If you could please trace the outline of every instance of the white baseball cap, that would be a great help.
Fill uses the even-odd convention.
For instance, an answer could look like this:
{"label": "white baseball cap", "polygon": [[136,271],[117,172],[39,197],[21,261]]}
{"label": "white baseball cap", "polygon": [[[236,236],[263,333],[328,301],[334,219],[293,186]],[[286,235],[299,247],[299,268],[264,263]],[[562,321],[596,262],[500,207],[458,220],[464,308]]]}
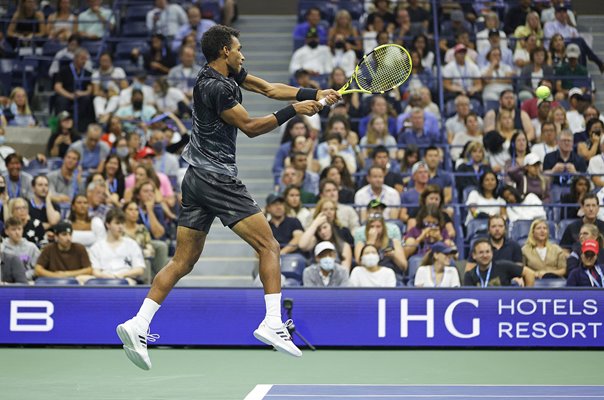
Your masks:
{"label": "white baseball cap", "polygon": [[328,241],[324,241],[319,243],[315,246],[314,253],[314,255],[317,256],[323,252],[323,251],[328,250],[336,251],[334,244]]}
{"label": "white baseball cap", "polygon": [[530,153],[526,155],[524,159],[524,166],[534,165],[541,162],[541,161],[538,155],[533,153]]}

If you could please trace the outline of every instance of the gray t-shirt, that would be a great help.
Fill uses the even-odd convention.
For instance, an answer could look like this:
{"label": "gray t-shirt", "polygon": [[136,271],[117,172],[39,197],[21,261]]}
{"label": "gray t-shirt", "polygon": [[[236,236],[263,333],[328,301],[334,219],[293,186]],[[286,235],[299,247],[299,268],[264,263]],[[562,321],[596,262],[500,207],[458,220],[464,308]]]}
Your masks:
{"label": "gray t-shirt", "polygon": [[17,197],[22,197],[26,199],[30,199],[33,194],[32,182],[33,178],[30,174],[22,171],[19,176],[19,181],[12,181],[9,177],[8,173],[3,175],[6,183],[6,189],[7,193],[11,199]]}
{"label": "gray t-shirt", "polygon": [[236,76],[225,77],[207,64],[199,73],[193,92],[193,101],[192,110],[193,124],[191,138],[184,150],[182,156],[191,166],[211,172],[237,177],[236,154],[236,148],[237,128],[226,123],[220,116],[223,111],[233,108],[242,101],[240,85],[244,82],[248,72],[243,68]]}
{"label": "gray t-shirt", "polygon": [[3,254],[10,254],[19,258],[26,268],[26,275],[29,280],[33,279],[34,273],[34,269],[40,254],[40,251],[35,244],[27,240],[23,239],[17,244],[13,244],[10,239],[5,239],[0,246],[1,252]]}
{"label": "gray t-shirt", "polygon": [[83,183],[78,183],[75,171],[71,179],[67,180],[62,174],[60,169],[49,172],[47,175],[49,182],[49,189],[51,195],[55,195],[60,194],[66,195],[72,198],[76,195],[83,192]]}

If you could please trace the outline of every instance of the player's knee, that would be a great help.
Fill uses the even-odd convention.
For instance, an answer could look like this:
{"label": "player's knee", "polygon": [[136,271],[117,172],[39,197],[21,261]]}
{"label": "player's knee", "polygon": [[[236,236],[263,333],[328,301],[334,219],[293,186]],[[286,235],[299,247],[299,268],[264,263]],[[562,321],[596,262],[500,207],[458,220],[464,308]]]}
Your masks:
{"label": "player's knee", "polygon": [[275,254],[279,254],[280,252],[280,247],[278,242],[273,238],[269,238],[260,242],[260,247],[259,252],[266,252]]}

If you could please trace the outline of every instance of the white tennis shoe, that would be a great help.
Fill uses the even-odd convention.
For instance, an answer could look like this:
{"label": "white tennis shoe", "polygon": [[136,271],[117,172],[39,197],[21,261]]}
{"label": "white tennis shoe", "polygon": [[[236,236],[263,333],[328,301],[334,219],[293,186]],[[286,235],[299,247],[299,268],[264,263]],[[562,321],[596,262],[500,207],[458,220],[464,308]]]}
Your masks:
{"label": "white tennis shoe", "polygon": [[148,354],[147,345],[147,341],[153,342],[160,337],[156,334],[149,334],[149,328],[145,329],[144,325],[137,321],[135,317],[117,326],[116,331],[123,344],[123,348],[128,358],[138,367],[144,370],[151,370],[152,364]]}
{"label": "white tennis shoe", "polygon": [[253,333],[256,338],[265,344],[273,346],[275,349],[283,353],[291,355],[295,357],[301,357],[302,353],[292,341],[288,328],[292,324],[292,320],[288,320],[280,327],[276,329],[271,329],[263,320],[257,329]]}

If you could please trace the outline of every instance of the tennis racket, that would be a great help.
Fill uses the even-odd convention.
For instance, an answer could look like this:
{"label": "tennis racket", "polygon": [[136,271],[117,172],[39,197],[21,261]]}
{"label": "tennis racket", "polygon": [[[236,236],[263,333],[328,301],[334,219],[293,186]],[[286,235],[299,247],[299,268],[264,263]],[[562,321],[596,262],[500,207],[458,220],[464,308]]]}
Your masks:
{"label": "tennis racket", "polygon": [[[385,44],[374,48],[370,53],[366,54],[356,67],[348,82],[338,91],[341,95],[355,93],[379,94],[396,88],[402,84],[409,78],[412,68],[412,61],[409,52],[402,46],[395,44]],[[319,101],[325,107],[327,99],[324,98]]]}

